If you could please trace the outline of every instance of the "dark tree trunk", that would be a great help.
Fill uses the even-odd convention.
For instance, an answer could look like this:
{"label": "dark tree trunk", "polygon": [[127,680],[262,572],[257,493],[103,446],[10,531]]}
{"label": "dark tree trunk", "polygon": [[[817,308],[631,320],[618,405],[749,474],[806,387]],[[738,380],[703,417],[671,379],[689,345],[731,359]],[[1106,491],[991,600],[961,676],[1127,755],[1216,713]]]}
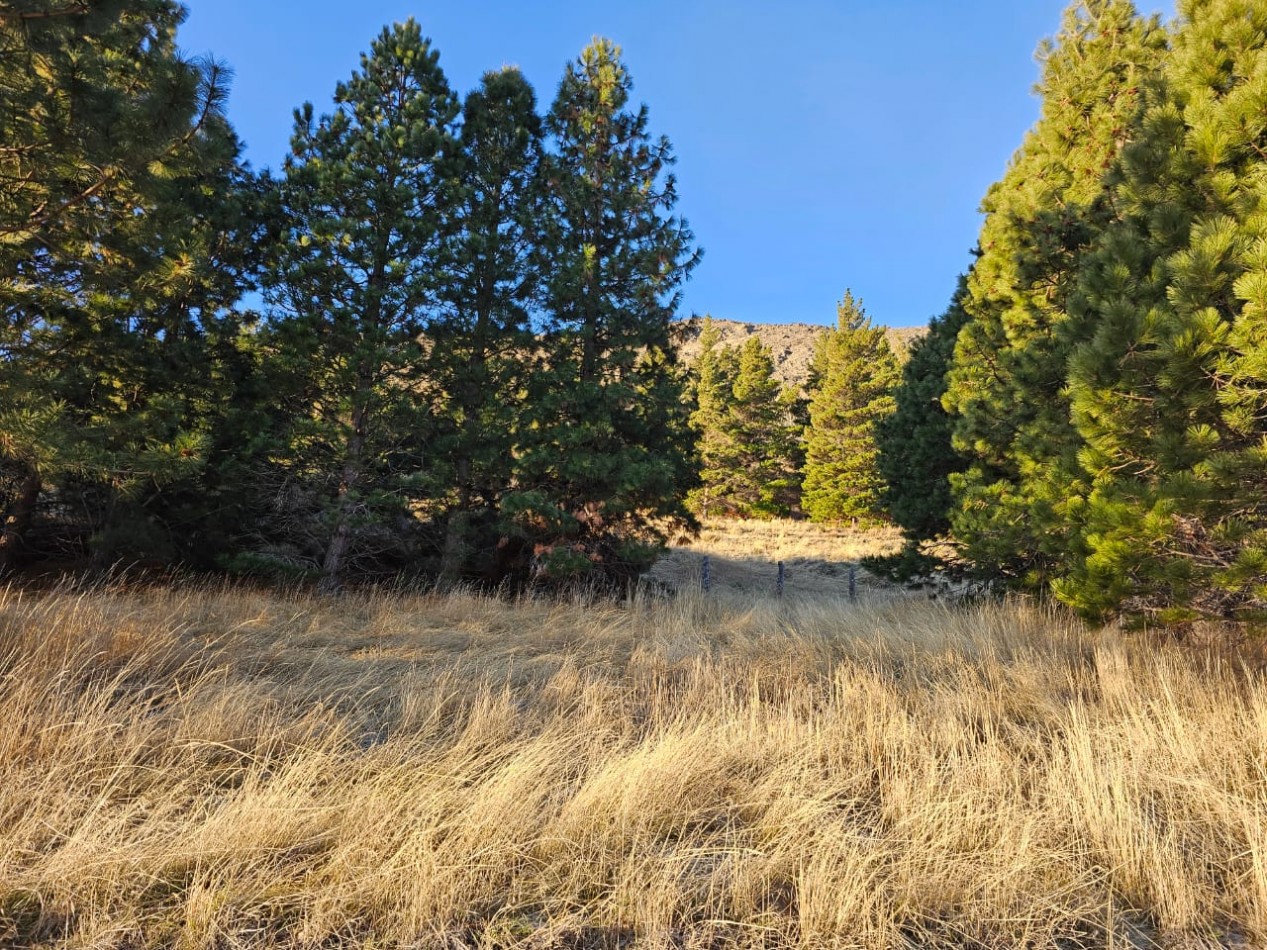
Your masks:
{"label": "dark tree trunk", "polygon": [[0,576],[16,569],[24,543],[26,533],[31,523],[42,488],[40,476],[33,470],[27,470],[17,497],[5,513],[2,530],[0,530]]}

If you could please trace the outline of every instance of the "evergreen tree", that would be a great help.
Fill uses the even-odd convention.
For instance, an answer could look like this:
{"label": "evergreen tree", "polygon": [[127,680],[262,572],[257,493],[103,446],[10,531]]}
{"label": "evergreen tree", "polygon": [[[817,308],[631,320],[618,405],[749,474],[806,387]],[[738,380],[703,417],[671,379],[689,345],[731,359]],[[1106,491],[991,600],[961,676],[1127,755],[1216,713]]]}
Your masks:
{"label": "evergreen tree", "polygon": [[1067,324],[1067,304],[1082,258],[1114,213],[1106,194],[1105,176],[1123,147],[1138,131],[1144,85],[1156,70],[1165,49],[1165,34],[1156,19],[1142,20],[1130,0],[1078,0],[1067,9],[1059,36],[1041,48],[1043,111],[1002,180],[991,188],[983,203],[986,220],[963,306],[971,318],[960,333],[944,405],[956,416],[955,443],[972,461],[968,471],[952,476],[956,506],[951,522],[965,557],[985,573],[1039,584],[1070,561],[1075,517],[1068,504],[1086,491],[1077,460],[1081,442],[1071,423],[1066,384],[1068,354],[1075,341]]}
{"label": "evergreen tree", "polygon": [[872,326],[859,301],[848,291],[838,307],[838,328],[826,332],[817,340],[811,372],[810,397],[802,502],[804,510],[814,521],[838,521],[848,519],[874,521],[881,518],[880,495],[883,485],[877,465],[876,425],[894,411],[893,393],[901,376],[897,363],[888,345],[883,328]]}
{"label": "evergreen tree", "polygon": [[1172,54],[1159,81],[1152,85],[1142,134],[1126,149],[1112,196],[1120,218],[1106,233],[1085,267],[1069,312],[1081,331],[1069,372],[1073,417],[1086,444],[1080,458],[1092,488],[1076,515],[1079,560],[1056,588],[1062,598],[1095,615],[1124,606],[1174,620],[1198,615],[1253,616],[1267,606],[1267,311],[1267,10],[1254,0],[1184,0]]}
{"label": "evergreen tree", "polygon": [[895,523],[901,527],[909,550],[917,550],[921,542],[944,536],[949,532],[951,506],[950,475],[964,469],[964,459],[952,446],[953,420],[941,405],[959,331],[969,319],[961,303],[966,292],[966,280],[962,278],[947,312],[931,321],[928,332],[912,344],[909,359],[902,369],[902,381],[894,393],[894,413],[878,423],[876,431],[877,468],[884,483],[882,504]]}
{"label": "evergreen tree", "polygon": [[750,336],[739,352],[730,405],[722,427],[723,446],[727,447],[719,461],[729,472],[722,504],[732,505],[735,514],[750,517],[773,517],[790,515],[799,501],[799,430],[794,421],[795,394],[785,390],[775,376],[772,355],[757,336]]}
{"label": "evergreen tree", "polygon": [[688,507],[704,519],[725,509],[720,505],[727,493],[727,482],[732,472],[727,456],[728,443],[724,428],[733,400],[733,389],[738,366],[737,352],[732,348],[719,346],[721,335],[711,317],[705,317],[700,336],[700,352],[692,368],[691,402],[695,408],[690,419],[696,433],[700,475],[700,485],[688,494]]}
{"label": "evergreen tree", "polygon": [[208,430],[224,395],[214,354],[239,332],[234,304],[247,283],[250,223],[241,200],[250,178],[237,162],[238,144],[221,113],[226,90],[224,68],[181,58],[174,41],[184,8],[162,0],[67,5],[39,4],[0,16],[0,135],[0,364],[0,482],[5,526],[0,542],[0,571],[14,563],[42,491],[55,489],[61,511],[74,512],[98,562],[126,554],[171,554],[171,526],[162,525],[164,487],[196,475],[205,458]]}
{"label": "evergreen tree", "polygon": [[647,107],[629,108],[630,78],[615,44],[598,38],[567,68],[545,126],[555,148],[542,168],[548,201],[541,234],[541,258],[549,262],[542,341],[543,361],[531,394],[530,432],[519,460],[518,490],[503,503],[522,544],[540,545],[538,563],[547,574],[557,577],[597,569],[613,577],[641,569],[662,541],[665,522],[688,520],[682,503],[692,479],[691,436],[671,328],[682,285],[697,260],[686,223],[670,215],[677,199],[670,142],[649,136]]}
{"label": "evergreen tree", "polygon": [[749,337],[739,351],[726,347],[715,353],[716,329],[706,324],[698,373],[698,407],[692,419],[700,434],[700,487],[690,494],[691,505],[701,516],[720,515],[764,518],[789,515],[797,505],[799,493],[799,430],[793,418],[794,395],[785,391],[775,376],[772,355],[756,336]]}
{"label": "evergreen tree", "polygon": [[333,113],[316,118],[311,103],[298,110],[282,189],[286,227],[267,276],[268,295],[275,308],[272,338],[275,361],[290,379],[279,388],[290,395],[292,422],[274,450],[296,512],[285,532],[319,561],[324,587],[336,587],[348,572],[350,560],[398,550],[399,525],[410,523],[409,505],[437,493],[428,448],[437,427],[430,406],[439,396],[423,372],[428,356],[423,340],[438,299],[443,215],[451,200],[458,102],[438,64],[438,55],[413,20],[382,30],[350,79],[336,86]]}
{"label": "evergreen tree", "polygon": [[540,211],[538,172],[542,154],[542,126],[532,88],[517,69],[509,68],[485,74],[481,86],[466,97],[460,140],[462,164],[459,193],[452,205],[442,315],[431,323],[427,374],[442,397],[443,431],[439,444],[445,454],[452,491],[444,513],[446,532],[441,568],[446,577],[487,567],[487,555],[496,545],[500,498],[514,479],[514,447],[524,411],[522,395],[529,385],[536,345],[531,319],[539,303],[541,261],[537,259],[535,237]]}

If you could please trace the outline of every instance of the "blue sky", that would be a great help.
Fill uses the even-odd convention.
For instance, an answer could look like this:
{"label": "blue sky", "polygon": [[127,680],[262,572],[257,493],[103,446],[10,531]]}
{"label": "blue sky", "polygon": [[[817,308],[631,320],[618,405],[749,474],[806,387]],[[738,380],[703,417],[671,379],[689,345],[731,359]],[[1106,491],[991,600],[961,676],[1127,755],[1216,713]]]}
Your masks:
{"label": "blue sky", "polygon": [[[1056,31],[1065,0],[755,0],[650,0],[621,4],[510,0],[469,0],[446,3],[392,0],[186,0],[191,14],[179,37],[183,49],[224,59],[236,72],[229,113],[255,167],[278,167],[288,148],[292,109],[306,100],[327,109],[335,83],[349,74],[382,25],[414,16],[433,42],[452,86],[464,95],[488,68],[517,64],[536,88],[544,110],[553,97],[564,66],[596,34],[622,44],[637,98],[649,105],[653,133],[668,135],[678,156],[679,212],[688,219],[706,254],[686,290],[682,311],[752,322],[831,322],[846,287],[862,298],[874,321],[894,326],[919,325],[943,310],[977,239],[979,201],[1037,117],[1035,47]],[[1139,0],[1142,9],[1172,14],[1171,0]]]}

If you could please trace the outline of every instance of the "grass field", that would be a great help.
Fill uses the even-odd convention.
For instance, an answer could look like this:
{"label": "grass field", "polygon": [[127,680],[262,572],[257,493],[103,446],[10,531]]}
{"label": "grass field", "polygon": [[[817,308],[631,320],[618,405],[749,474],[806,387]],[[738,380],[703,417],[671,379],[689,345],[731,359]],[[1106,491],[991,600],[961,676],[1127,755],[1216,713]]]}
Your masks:
{"label": "grass field", "polygon": [[679,947],[1255,947],[1267,943],[1267,682],[1236,661],[1084,629],[1066,616],[1018,604],[955,608],[918,598],[849,605],[825,596],[773,600],[727,593],[612,606],[501,602],[473,596],[352,595],[339,599],[209,588],[0,593],[0,947],[92,948]]}
{"label": "grass field", "polygon": [[[785,563],[785,595],[790,599],[848,599],[849,565],[868,555],[895,554],[903,545],[898,529],[859,529],[818,525],[806,521],[780,520],[722,521],[706,523],[699,537],[673,547],[650,573],[649,577],[672,590],[694,590],[699,588],[703,556],[709,556],[711,588],[726,596],[768,597],[775,594],[778,562]],[[864,603],[908,597],[910,593],[860,571],[855,575],[858,598]]]}

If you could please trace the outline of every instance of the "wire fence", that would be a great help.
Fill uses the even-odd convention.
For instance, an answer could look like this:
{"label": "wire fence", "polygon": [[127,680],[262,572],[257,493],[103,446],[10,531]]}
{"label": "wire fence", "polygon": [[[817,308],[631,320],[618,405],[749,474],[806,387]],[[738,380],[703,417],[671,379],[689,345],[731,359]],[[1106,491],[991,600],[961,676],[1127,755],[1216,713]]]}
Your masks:
{"label": "wire fence", "polygon": [[[713,584],[713,567],[711,558],[707,555],[703,555],[700,562],[699,581],[700,589],[706,593],[712,592]],[[781,560],[776,563],[776,570],[774,578],[774,590],[777,597],[784,598],[788,582],[788,572],[785,562]],[[858,597],[858,564],[850,562],[847,566],[847,585],[848,597],[851,602],[856,602]]]}

